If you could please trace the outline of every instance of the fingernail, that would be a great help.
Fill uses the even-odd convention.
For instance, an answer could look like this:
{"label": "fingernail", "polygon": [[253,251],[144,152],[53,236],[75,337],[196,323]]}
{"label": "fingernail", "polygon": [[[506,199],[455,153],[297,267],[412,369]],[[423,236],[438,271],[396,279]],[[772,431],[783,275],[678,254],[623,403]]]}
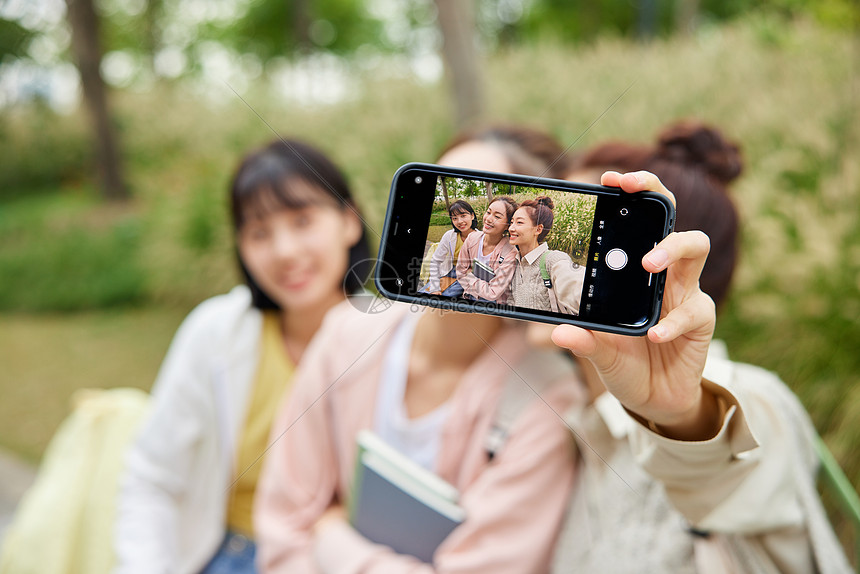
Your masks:
{"label": "fingernail", "polygon": [[644,186],[648,183],[645,177],[641,175],[637,175],[636,177],[637,181],[640,186]]}
{"label": "fingernail", "polygon": [[647,261],[652,265],[659,270],[662,270],[666,264],[668,260],[668,252],[664,249],[656,249],[647,254],[646,257]]}
{"label": "fingernail", "polygon": [[664,326],[660,325],[655,325],[657,326],[652,327],[652,332],[660,339],[661,339],[665,338],[666,334],[666,329]]}

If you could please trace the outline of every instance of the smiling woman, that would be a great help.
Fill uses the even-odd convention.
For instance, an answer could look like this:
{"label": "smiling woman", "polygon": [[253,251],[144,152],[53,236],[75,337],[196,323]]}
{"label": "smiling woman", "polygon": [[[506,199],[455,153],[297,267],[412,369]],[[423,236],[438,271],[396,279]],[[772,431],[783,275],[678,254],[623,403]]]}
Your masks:
{"label": "smiling woman", "polygon": [[203,303],[185,320],[174,339],[153,390],[152,412],[131,448],[119,501],[115,537],[119,572],[254,572],[255,545],[251,511],[261,464],[276,408],[289,390],[294,368],[327,312],[361,286],[348,270],[370,260],[363,226],[344,177],[328,158],[312,147],[297,141],[279,140],[247,156],[240,165],[231,186],[231,203],[239,263],[247,284]]}

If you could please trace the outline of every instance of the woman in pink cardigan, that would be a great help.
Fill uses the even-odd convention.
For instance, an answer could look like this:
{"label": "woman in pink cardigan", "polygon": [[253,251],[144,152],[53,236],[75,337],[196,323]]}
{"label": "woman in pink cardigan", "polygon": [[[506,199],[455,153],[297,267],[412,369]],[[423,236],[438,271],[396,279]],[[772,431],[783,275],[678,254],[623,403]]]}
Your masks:
{"label": "woman in pink cardigan", "polygon": [[[430,573],[435,572],[523,574],[547,572],[576,470],[570,432],[559,416],[579,400],[572,361],[553,351],[545,361],[522,364],[536,353],[527,342],[524,324],[489,316],[433,311],[411,313],[403,305],[375,315],[362,314],[346,304],[334,309],[308,351],[297,373],[292,397],[275,424],[255,507],[255,525],[259,538],[258,567],[265,573]],[[348,523],[344,507],[349,504],[356,457],[355,434],[369,428],[398,450],[458,488],[466,517],[437,548],[429,564],[366,539]],[[506,387],[512,379],[518,389],[527,391],[502,447],[489,454],[488,441]],[[496,155],[502,171],[514,169],[503,148],[489,142],[483,152]],[[439,162],[481,168],[489,164],[468,157],[444,155]]]}
{"label": "woman in pink cardigan", "polygon": [[[511,285],[517,261],[516,251],[509,241],[507,231],[513,215],[517,208],[517,202],[508,196],[501,196],[494,199],[488,206],[483,218],[482,230],[467,237],[461,249],[456,267],[457,278],[466,296],[479,300],[504,304],[510,301]],[[484,271],[491,270],[492,275],[483,276],[477,268],[480,264]]]}

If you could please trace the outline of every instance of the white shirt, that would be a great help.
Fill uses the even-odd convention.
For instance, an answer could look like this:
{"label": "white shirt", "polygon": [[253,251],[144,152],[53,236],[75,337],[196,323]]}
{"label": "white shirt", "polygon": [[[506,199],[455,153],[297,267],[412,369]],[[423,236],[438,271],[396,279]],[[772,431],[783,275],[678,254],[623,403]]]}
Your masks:
{"label": "white shirt", "polygon": [[486,236],[485,234],[482,234],[480,238],[479,248],[475,258],[480,262],[485,265],[490,266],[490,260],[492,253],[485,255],[483,254],[484,248],[484,240]]}
{"label": "white shirt", "polygon": [[388,444],[424,468],[434,472],[442,428],[449,412],[449,404],[446,402],[430,412],[417,418],[410,418],[403,403],[408,372],[409,358],[412,340],[421,313],[409,313],[398,326],[384,360],[374,419],[374,431]]}

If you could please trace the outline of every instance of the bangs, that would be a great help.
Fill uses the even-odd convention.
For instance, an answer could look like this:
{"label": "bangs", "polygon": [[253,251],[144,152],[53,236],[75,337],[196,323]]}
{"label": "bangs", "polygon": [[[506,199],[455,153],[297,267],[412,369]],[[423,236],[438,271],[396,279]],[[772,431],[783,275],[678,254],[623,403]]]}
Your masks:
{"label": "bangs", "polygon": [[449,212],[450,217],[451,216],[456,215],[473,215],[473,214],[461,206],[452,206],[452,207]]}
{"label": "bangs", "polygon": [[297,210],[320,205],[334,206],[338,203],[328,192],[308,182],[298,175],[287,178],[268,179],[256,182],[255,186],[248,186],[239,190],[235,197],[236,205],[235,211],[237,228],[241,227],[244,223],[250,220],[261,219],[271,214],[285,209],[290,210]]}

